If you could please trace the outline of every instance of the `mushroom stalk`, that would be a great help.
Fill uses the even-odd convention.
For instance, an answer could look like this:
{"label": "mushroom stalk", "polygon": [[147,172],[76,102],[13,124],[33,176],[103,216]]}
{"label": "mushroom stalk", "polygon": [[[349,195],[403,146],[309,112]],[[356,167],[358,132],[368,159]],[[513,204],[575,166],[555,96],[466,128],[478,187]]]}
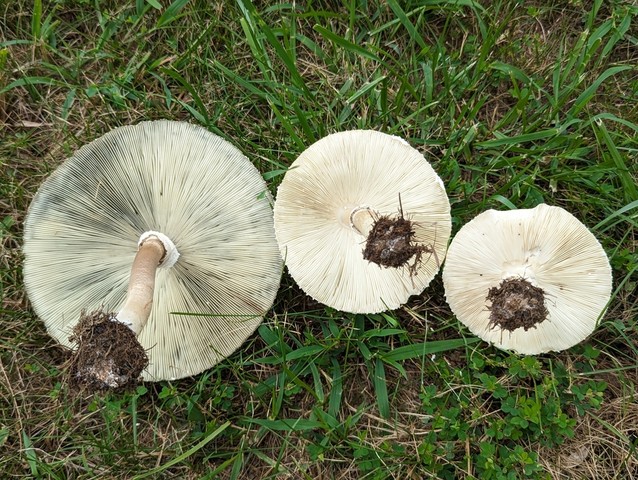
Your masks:
{"label": "mushroom stalk", "polygon": [[137,336],[142,331],[150,315],[153,299],[155,283],[156,270],[167,253],[163,243],[159,238],[152,236],[142,242],[133,262],[125,304],[115,317],[116,320],[127,325]]}
{"label": "mushroom stalk", "polygon": [[368,206],[345,207],[340,213],[339,216],[340,221],[365,237],[367,237],[371,229],[378,214],[375,210]]}

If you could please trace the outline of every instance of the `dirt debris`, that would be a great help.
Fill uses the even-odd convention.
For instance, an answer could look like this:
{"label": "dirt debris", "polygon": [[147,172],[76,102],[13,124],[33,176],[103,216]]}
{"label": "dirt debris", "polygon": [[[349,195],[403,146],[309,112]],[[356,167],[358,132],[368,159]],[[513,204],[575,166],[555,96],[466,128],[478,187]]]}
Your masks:
{"label": "dirt debris", "polygon": [[[389,216],[380,216],[374,223],[368,235],[363,253],[363,258],[380,266],[388,268],[399,268],[408,265],[411,277],[416,274],[424,253],[433,253],[433,247],[416,242],[413,222],[405,218],[401,206],[397,217],[393,218]],[[413,257],[414,259],[410,266],[409,262]]]}
{"label": "dirt debris", "polygon": [[70,385],[75,388],[97,392],[109,390],[118,391],[127,391],[135,388],[140,382],[140,376],[142,372],[148,365],[149,361],[146,352],[137,339],[136,334],[124,324],[113,320],[114,315],[99,310],[88,314],[82,313],[80,321],[74,328],[70,341],[77,344],[77,348],[72,357],[68,371]]}
{"label": "dirt debris", "polygon": [[498,327],[511,332],[522,327],[526,331],[547,319],[548,311],[544,303],[545,297],[543,289],[534,286],[528,281],[522,278],[510,278],[502,281],[499,287],[490,288],[486,299],[492,302],[488,308],[490,312],[490,328]]}

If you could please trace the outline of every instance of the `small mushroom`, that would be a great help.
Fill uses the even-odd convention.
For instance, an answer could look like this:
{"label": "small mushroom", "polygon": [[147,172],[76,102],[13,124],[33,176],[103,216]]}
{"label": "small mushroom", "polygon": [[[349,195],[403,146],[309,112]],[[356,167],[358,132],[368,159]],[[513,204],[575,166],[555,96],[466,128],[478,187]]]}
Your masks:
{"label": "small mushroom", "polygon": [[[43,320],[49,333],[60,343],[69,347],[79,341],[78,353],[86,354],[88,363],[70,369],[91,385],[118,388],[138,379],[128,370],[126,352],[136,351],[119,327],[126,324],[148,356],[148,367],[142,373],[143,380],[175,379],[198,374],[232,353],[254,331],[273,302],[279,285],[282,265],[274,234],[271,202],[261,175],[242,153],[226,141],[200,127],[181,122],[158,121],[117,128],[85,146],[68,159],[43,183],[33,200],[26,217],[24,240],[24,281],[34,311]],[[117,342],[99,337],[108,330],[122,340]],[[89,312],[78,325],[82,312]]]}
{"label": "small mushroom", "polygon": [[536,354],[567,349],[583,340],[593,332],[610,299],[612,283],[611,269],[605,252],[594,236],[579,220],[562,208],[542,204],[534,208],[506,211],[489,210],[479,215],[462,227],[450,245],[443,274],[446,298],[456,317],[476,335],[502,349],[511,350],[521,354]]}
{"label": "small mushroom", "polygon": [[302,289],[314,299],[338,310],[357,313],[372,313],[398,308],[412,295],[421,293],[436,274],[444,258],[451,227],[450,207],[443,183],[421,153],[400,138],[375,131],[348,131],[329,135],[310,146],[292,164],[279,187],[275,204],[275,229],[280,249],[290,273]]}

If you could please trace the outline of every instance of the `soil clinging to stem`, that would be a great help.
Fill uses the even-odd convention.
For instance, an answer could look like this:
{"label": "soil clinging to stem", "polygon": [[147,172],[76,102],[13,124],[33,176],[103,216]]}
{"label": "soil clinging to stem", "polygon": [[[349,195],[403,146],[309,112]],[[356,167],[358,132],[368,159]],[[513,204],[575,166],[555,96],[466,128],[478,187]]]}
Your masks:
{"label": "soil clinging to stem", "polygon": [[134,389],[140,382],[140,376],[142,372],[148,365],[149,361],[146,352],[138,341],[134,332],[121,322],[113,321],[113,314],[100,311],[96,311],[89,314],[82,313],[80,321],[74,328],[70,341],[77,344],[77,348],[70,362],[69,371],[69,381],[72,387],[94,391],[103,391],[107,390],[124,391]]}
{"label": "soil clinging to stem", "polygon": [[414,257],[414,262],[409,266],[410,276],[416,275],[418,267],[422,260],[423,253],[433,253],[433,247],[414,242],[415,232],[413,226],[413,222],[405,218],[401,206],[398,217],[394,218],[387,216],[381,216],[375,221],[366,241],[363,258],[384,267],[399,268],[409,264],[410,259]]}
{"label": "soil clinging to stem", "polygon": [[510,278],[502,281],[500,285],[489,289],[486,299],[492,302],[490,308],[490,327],[499,327],[510,332],[521,327],[526,331],[547,319],[548,311],[544,303],[545,297],[543,289],[534,286],[528,281],[522,278]]}

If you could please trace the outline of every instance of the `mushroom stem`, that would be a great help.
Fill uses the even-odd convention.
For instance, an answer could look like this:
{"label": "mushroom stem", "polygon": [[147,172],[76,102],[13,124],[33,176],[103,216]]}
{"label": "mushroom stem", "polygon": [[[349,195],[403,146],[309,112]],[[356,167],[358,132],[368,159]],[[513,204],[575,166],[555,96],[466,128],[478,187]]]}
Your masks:
{"label": "mushroom stem", "polygon": [[125,304],[117,314],[115,320],[125,324],[138,336],[145,325],[150,315],[153,300],[156,270],[167,253],[162,241],[154,236],[150,236],[142,242],[133,262]]}
{"label": "mushroom stem", "polygon": [[378,214],[375,210],[367,206],[359,206],[352,208],[347,208],[342,215],[342,222],[357,232],[365,237],[367,237],[374,223],[375,219]]}

